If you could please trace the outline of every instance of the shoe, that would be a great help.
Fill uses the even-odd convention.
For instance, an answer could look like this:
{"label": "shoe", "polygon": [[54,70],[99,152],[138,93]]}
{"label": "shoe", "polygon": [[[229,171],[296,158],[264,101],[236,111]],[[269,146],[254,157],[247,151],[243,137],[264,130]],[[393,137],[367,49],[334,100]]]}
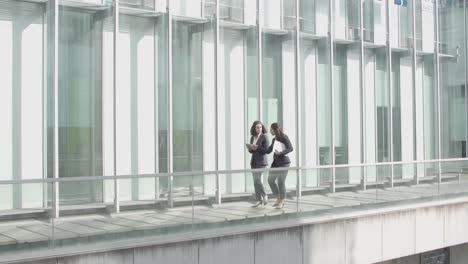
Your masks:
{"label": "shoe", "polygon": [[267,205],[268,203],[268,197],[269,196],[265,195],[263,197],[263,205]]}
{"label": "shoe", "polygon": [[262,205],[262,201],[258,201],[258,203],[250,207],[254,208],[257,208],[261,206]]}
{"label": "shoe", "polygon": [[276,207],[276,209],[282,209],[284,206],[284,199],[281,199],[278,203]]}
{"label": "shoe", "polygon": [[272,206],[273,207],[277,207],[279,203],[279,199],[278,198]]}

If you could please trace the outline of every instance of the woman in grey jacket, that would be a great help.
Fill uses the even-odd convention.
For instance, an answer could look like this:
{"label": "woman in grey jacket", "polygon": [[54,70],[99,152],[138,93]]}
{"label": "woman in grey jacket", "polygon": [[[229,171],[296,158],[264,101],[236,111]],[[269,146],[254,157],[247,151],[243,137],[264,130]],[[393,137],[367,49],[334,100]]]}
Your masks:
{"label": "woman in grey jacket", "polygon": [[[260,121],[255,121],[252,126],[250,130],[251,136],[250,140],[250,144],[248,144],[248,150],[252,155],[250,163],[252,169],[264,168],[268,165],[267,162],[266,150],[269,144],[266,134],[266,129]],[[259,202],[251,207],[258,207],[262,205],[266,205],[268,198],[265,192],[262,182],[261,183],[262,172],[253,172],[253,177],[256,199]]]}
{"label": "woman in grey jacket", "polygon": [[[283,133],[281,128],[277,123],[273,123],[270,128],[270,132],[274,137],[271,144],[266,151],[267,154],[271,153],[274,149],[274,159],[271,165],[271,168],[288,167],[290,166],[290,160],[287,154],[293,151],[292,145],[287,135]],[[272,171],[269,173],[268,182],[273,193],[277,198],[277,199],[274,205],[278,209],[283,208],[284,204],[284,200],[286,196],[286,192],[285,181],[289,170],[283,170],[279,171]],[[280,148],[275,147],[275,142],[279,143],[282,147]],[[277,179],[278,184],[275,183]]]}

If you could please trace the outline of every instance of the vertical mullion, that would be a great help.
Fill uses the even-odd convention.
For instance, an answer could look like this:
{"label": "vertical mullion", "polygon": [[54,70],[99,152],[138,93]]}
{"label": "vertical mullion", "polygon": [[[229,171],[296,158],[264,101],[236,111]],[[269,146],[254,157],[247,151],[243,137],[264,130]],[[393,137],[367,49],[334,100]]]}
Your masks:
{"label": "vertical mullion", "polygon": [[[365,140],[366,128],[365,123],[366,125],[365,114],[366,113],[365,104],[366,98],[365,93],[364,80],[365,74],[364,76],[365,71],[364,64],[365,63],[364,58],[364,25],[363,27],[364,22],[363,1],[359,0],[355,0],[359,2],[359,18],[360,44],[359,42],[360,48],[360,94],[361,102],[360,106],[361,110],[361,145],[362,143],[361,152],[361,162],[366,162],[366,144]],[[361,175],[363,175],[362,186],[364,192],[367,188],[367,167],[363,167],[362,170]]]}
{"label": "vertical mullion", "polygon": [[[334,112],[334,70],[333,72],[334,66],[334,26],[333,21],[334,23],[333,16],[334,4],[334,0],[329,1],[329,49],[330,47],[329,54],[330,58],[329,63],[330,78],[329,76],[330,101],[331,133],[331,142],[330,146],[331,150],[330,152],[331,156],[331,165],[336,165],[335,164],[335,139]],[[336,168],[333,166],[332,171],[331,188],[331,192],[334,193],[336,188],[335,184],[336,174]]]}
{"label": "vertical mullion", "polygon": [[[116,176],[117,174],[117,139],[116,135],[117,127],[117,115],[117,84],[118,80],[117,75],[117,68],[119,49],[118,41],[119,27],[119,0],[114,0],[114,34],[113,39],[114,43],[113,58],[114,65],[113,68],[113,143],[114,147],[113,158],[113,175]],[[119,214],[120,210],[119,187],[119,180],[114,178],[114,212]]]}
{"label": "vertical mullion", "polygon": [[53,184],[53,199],[52,210],[53,208],[52,217],[55,218],[59,218],[59,185],[57,180],[59,177],[59,133],[59,115],[58,92],[58,37],[59,7],[59,0],[49,0],[54,5],[51,7],[53,14],[53,34],[52,38],[53,44],[53,53],[52,70],[53,108],[53,174],[54,181]]}
{"label": "vertical mullion", "polygon": [[439,10],[438,1],[435,1],[435,75],[436,81],[435,81],[437,92],[437,100],[438,126],[437,130],[438,132],[438,158],[437,156],[438,162],[438,178],[437,180],[440,185],[441,182],[441,155],[442,151],[441,150],[442,146],[441,139],[441,101],[440,94],[441,96],[440,87],[440,72],[439,43]]}
{"label": "vertical mullion", "polygon": [[[258,120],[262,120],[263,114],[263,71],[262,58],[263,54],[262,39],[262,33],[263,25],[262,21],[263,17],[263,6],[262,4],[263,0],[257,0],[258,12],[258,23],[257,21],[258,33],[257,31],[258,37],[257,41],[258,45],[258,99],[258,109],[257,113],[258,117]],[[249,0],[244,0],[247,1]]]}
{"label": "vertical mullion", "polygon": [[[218,76],[219,68],[219,61],[218,57],[219,49],[219,28],[220,30],[219,21],[219,1],[221,0],[216,0],[216,4],[215,11],[216,9],[215,22],[215,43],[214,48],[215,48],[214,52],[215,62],[215,72],[214,76],[215,80],[214,84],[215,84],[214,94],[215,104],[214,103],[215,109],[215,121],[214,119],[215,125],[215,170],[218,171],[219,169],[219,154],[218,156],[219,147],[218,140],[219,142],[218,115],[218,105],[219,101],[218,98],[219,80]],[[216,203],[221,204],[220,180],[220,176],[217,171],[216,175]]]}
{"label": "vertical mullion", "polygon": [[[300,68],[300,27],[299,16],[300,18],[299,8],[300,0],[295,0],[295,20],[296,24],[295,41],[295,77],[296,91],[295,95],[296,111],[296,150],[296,166],[300,167],[302,162],[301,159],[302,144],[301,139],[301,127],[300,122],[302,115],[301,116],[302,111],[301,102],[299,98],[301,84]],[[301,197],[301,191],[302,183],[301,170],[297,169],[297,183],[296,181],[297,188],[297,197]]]}
{"label": "vertical mullion", "polygon": [[[392,84],[393,86],[392,77],[392,56],[390,36],[390,0],[386,0],[386,29],[387,61],[387,78],[388,78],[387,82],[388,88],[387,87],[388,92],[389,118],[388,122],[389,126],[389,140],[388,138],[389,146],[389,158],[390,162],[394,162],[393,151],[394,153],[393,146],[394,142],[393,141],[393,98],[392,93],[393,89]],[[390,187],[394,187],[394,166],[392,163],[391,168],[390,181]]]}
{"label": "vertical mullion", "polygon": [[[413,114],[414,132],[413,134],[414,138],[414,160],[418,161],[418,152],[417,139],[416,141],[418,131],[417,129],[418,127],[416,122],[417,118],[416,89],[416,75],[417,59],[416,52],[417,48],[416,37],[416,14],[415,10],[416,6],[416,0],[413,0],[412,3],[412,70],[413,78],[412,82],[413,88],[413,109],[414,116]],[[423,114],[423,135],[422,133],[424,143],[424,89],[422,88],[423,99],[421,97],[422,102],[423,110],[422,108]],[[416,161],[416,171],[414,180],[415,184],[419,184],[418,165],[419,165]]]}
{"label": "vertical mullion", "polygon": [[[173,173],[173,139],[172,135],[173,129],[173,104],[172,100],[173,94],[173,84],[172,53],[172,19],[171,0],[168,0],[166,10],[167,8],[168,30],[168,74],[167,78],[168,83],[167,102],[168,106],[167,111],[167,145],[167,171],[169,174]],[[168,178],[168,206],[173,208],[173,177],[171,174]]]}
{"label": "vertical mullion", "polygon": [[[463,29],[464,41],[464,46],[465,50],[464,55],[464,65],[465,69],[464,73],[465,87],[465,116],[468,116],[468,75],[467,70],[468,64],[467,57],[468,59],[467,52],[468,52],[467,45],[467,20],[466,5],[466,1],[463,1],[463,5],[464,23]],[[465,136],[465,137],[468,142],[468,122],[466,123]],[[468,153],[468,144],[466,144],[465,149],[465,153]]]}
{"label": "vertical mullion", "polygon": [[[48,112],[48,102],[47,104],[48,96],[48,86],[47,77],[48,73],[47,62],[47,52],[48,48],[47,33],[47,9],[45,14],[42,18],[42,34],[43,52],[42,56],[43,74],[43,83],[42,90],[43,88],[42,99],[42,115],[43,119],[42,126],[42,131],[43,135],[42,140],[42,146],[43,154],[42,163],[43,173],[42,178],[44,179],[48,177],[48,119],[49,121]],[[42,190],[43,188],[43,207],[46,208],[48,201],[48,183],[43,183]]]}
{"label": "vertical mullion", "polygon": [[[154,25],[154,74],[154,111],[154,154],[155,152],[154,161],[154,167],[155,165],[154,172],[156,176],[159,172],[159,112],[159,73],[158,75],[160,65],[159,64],[159,47],[161,40],[161,36],[159,36],[159,30],[158,26],[161,18],[158,18],[155,23],[159,23]],[[155,200],[158,200],[160,195],[159,189],[159,177],[155,176]],[[155,11],[156,13],[157,4],[155,4]]]}

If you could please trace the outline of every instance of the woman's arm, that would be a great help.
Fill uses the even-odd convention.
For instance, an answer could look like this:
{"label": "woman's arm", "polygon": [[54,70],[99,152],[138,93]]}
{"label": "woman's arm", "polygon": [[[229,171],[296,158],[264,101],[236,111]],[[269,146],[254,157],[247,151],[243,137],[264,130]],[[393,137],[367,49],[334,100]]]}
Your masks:
{"label": "woman's arm", "polygon": [[284,150],[276,155],[281,156],[282,156],[287,154],[293,151],[293,148],[291,143],[289,139],[286,135],[284,135],[282,141],[282,142],[285,146],[285,150]]}
{"label": "woman's arm", "polygon": [[[255,151],[253,150],[249,147],[248,150],[249,153],[253,153]],[[252,144],[253,140],[253,136],[251,136],[250,140],[250,144]]]}
{"label": "woman's arm", "polygon": [[270,146],[266,149],[264,153],[266,154],[270,154],[272,152],[275,140],[275,138],[273,138],[271,143]]}
{"label": "woman's arm", "polygon": [[263,135],[263,141],[262,139],[261,144],[259,144],[257,148],[257,152],[258,152],[263,155],[263,154],[267,154],[267,152],[266,152],[269,146],[269,144],[268,139],[266,135]]}

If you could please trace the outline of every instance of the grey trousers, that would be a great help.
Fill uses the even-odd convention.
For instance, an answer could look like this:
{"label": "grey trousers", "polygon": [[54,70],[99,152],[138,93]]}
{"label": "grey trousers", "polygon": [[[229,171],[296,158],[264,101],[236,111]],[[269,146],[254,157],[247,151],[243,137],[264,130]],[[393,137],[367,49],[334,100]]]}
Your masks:
{"label": "grey trousers", "polygon": [[[285,171],[272,171],[269,173],[268,182],[271,189],[274,195],[280,199],[285,199],[286,195],[286,189],[285,182],[287,175],[289,171],[287,170],[283,170]],[[289,167],[289,163],[285,165],[281,167]],[[279,183],[276,183],[276,179],[277,181]]]}
{"label": "grey trousers", "polygon": [[[266,195],[264,188],[264,187],[261,181],[262,173],[260,172],[253,172],[252,175],[253,175],[253,179],[255,192],[256,200],[258,201],[262,201],[262,197]],[[263,168],[265,167],[252,167],[252,169],[256,169]]]}

